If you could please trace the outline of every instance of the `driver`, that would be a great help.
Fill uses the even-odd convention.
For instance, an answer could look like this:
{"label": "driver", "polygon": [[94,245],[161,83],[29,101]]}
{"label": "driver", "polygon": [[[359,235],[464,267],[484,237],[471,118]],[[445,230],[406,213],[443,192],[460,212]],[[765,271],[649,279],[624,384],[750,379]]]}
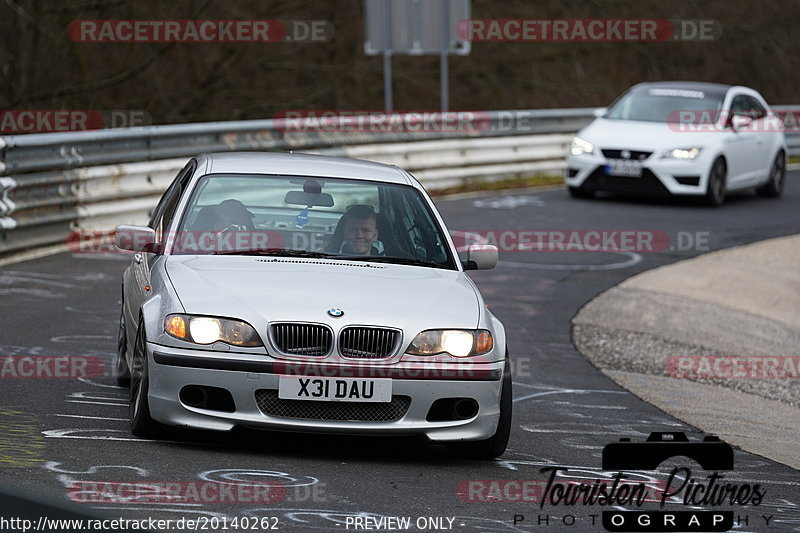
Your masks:
{"label": "driver", "polygon": [[197,215],[197,221],[195,225],[197,230],[218,232],[225,231],[242,231],[254,229],[253,220],[254,216],[240,201],[233,199],[229,199],[222,202],[218,205],[211,205],[203,207]]}
{"label": "driver", "polygon": [[377,226],[377,216],[371,206],[360,205],[351,207],[342,217],[340,222],[344,223],[343,240],[340,253],[356,255],[383,255],[384,251],[383,244],[378,240],[379,234]]}

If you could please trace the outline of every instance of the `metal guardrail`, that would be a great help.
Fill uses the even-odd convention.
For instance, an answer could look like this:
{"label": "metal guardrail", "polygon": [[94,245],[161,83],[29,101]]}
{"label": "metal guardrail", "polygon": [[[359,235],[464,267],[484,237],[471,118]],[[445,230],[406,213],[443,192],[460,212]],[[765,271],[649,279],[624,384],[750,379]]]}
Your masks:
{"label": "metal guardrail", "polygon": [[[22,250],[65,243],[75,231],[107,230],[120,223],[142,223],[167,185],[189,157],[202,152],[245,150],[293,150],[346,156],[400,165],[413,173],[427,187],[433,189],[458,185],[470,180],[490,180],[559,172],[565,167],[564,155],[573,133],[593,120],[595,108],[477,112],[467,127],[449,131],[407,131],[374,133],[342,131],[304,131],[281,119],[158,126],[113,130],[25,135],[0,137],[0,257]],[[786,135],[790,155],[800,155],[800,134]],[[774,106],[775,111],[795,110],[793,106]]]}
{"label": "metal guardrail", "polygon": [[296,150],[347,156],[399,164],[413,172],[429,188],[445,187],[477,179],[499,179],[503,177],[560,171],[571,134],[593,120],[594,108],[576,109],[478,112],[460,117],[473,118],[451,131],[348,132],[301,131],[285,120],[269,120],[145,127],[117,130],[25,135],[0,138],[2,153],[0,185],[0,255],[66,242],[77,231],[107,230],[120,223],[140,223],[146,220],[161,193],[189,157],[203,152],[245,150]]}
{"label": "metal guardrail", "polygon": [[[46,170],[75,168],[108,164],[185,157],[207,152],[250,150],[303,150],[326,147],[436,139],[525,135],[542,133],[575,132],[592,120],[594,107],[556,110],[519,110],[480,112],[460,112],[464,122],[447,131],[410,131],[375,133],[352,131],[303,131],[303,126],[286,119],[277,119],[152,126],[112,130],[18,135],[0,138],[0,176]],[[343,118],[342,125],[331,129],[345,130],[354,126]]]}

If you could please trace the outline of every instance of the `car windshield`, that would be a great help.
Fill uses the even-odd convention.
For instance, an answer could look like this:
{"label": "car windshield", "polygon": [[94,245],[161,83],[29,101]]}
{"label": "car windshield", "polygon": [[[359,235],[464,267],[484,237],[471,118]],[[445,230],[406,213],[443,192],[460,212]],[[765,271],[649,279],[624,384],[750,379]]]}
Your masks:
{"label": "car windshield", "polygon": [[723,105],[724,91],[687,89],[666,87],[649,87],[631,90],[618,99],[608,110],[603,118],[615,120],[623,120],[657,122],[681,122],[682,112],[692,112],[693,116],[698,112],[707,113],[714,121],[718,115]]}
{"label": "car windshield", "polygon": [[194,189],[174,238],[173,254],[242,254],[317,257],[420,265],[454,269],[454,263],[441,229],[423,196],[413,187],[376,182],[311,176],[233,175],[212,174],[201,178]]}

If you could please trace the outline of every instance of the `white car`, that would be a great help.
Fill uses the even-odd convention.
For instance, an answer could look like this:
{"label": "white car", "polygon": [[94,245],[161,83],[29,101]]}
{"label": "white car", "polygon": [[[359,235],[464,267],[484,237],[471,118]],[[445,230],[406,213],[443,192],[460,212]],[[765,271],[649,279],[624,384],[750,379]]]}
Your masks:
{"label": "white car", "polygon": [[567,158],[566,184],[573,197],[591,197],[598,191],[652,195],[682,195],[702,197],[711,205],[722,205],[727,192],[753,187],[764,196],[780,196],[784,187],[787,149],[782,125],[759,93],[747,87],[693,82],[640,83],[619,97],[605,112],[573,138]]}
{"label": "white car", "polygon": [[223,153],[196,157],[178,174],[156,208],[148,226],[119,226],[116,235],[117,247],[135,252],[123,278],[117,361],[118,383],[130,386],[130,427],[135,436],[157,436],[162,425],[226,431],[238,426],[296,431],[388,435],[420,435],[447,445],[455,454],[489,459],[505,452],[511,425],[511,378],[504,326],[488,310],[478,290],[463,270],[495,267],[498,248],[488,245],[471,245],[463,262],[429,196],[417,180],[398,167],[349,159],[297,154]]}

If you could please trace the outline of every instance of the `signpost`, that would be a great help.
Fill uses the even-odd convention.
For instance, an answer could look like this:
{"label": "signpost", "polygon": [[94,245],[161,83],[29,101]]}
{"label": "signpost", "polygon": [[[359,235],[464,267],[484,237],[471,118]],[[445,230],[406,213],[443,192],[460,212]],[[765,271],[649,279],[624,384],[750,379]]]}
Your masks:
{"label": "signpost", "polygon": [[450,54],[467,55],[470,51],[470,43],[460,38],[456,32],[457,23],[470,18],[470,0],[364,0],[365,40],[364,50],[367,55],[383,55],[384,73],[384,105],[386,113],[393,110],[391,57],[396,54],[415,55],[440,55],[440,73],[441,111],[447,111],[449,106],[448,96],[449,92],[448,60]]}

